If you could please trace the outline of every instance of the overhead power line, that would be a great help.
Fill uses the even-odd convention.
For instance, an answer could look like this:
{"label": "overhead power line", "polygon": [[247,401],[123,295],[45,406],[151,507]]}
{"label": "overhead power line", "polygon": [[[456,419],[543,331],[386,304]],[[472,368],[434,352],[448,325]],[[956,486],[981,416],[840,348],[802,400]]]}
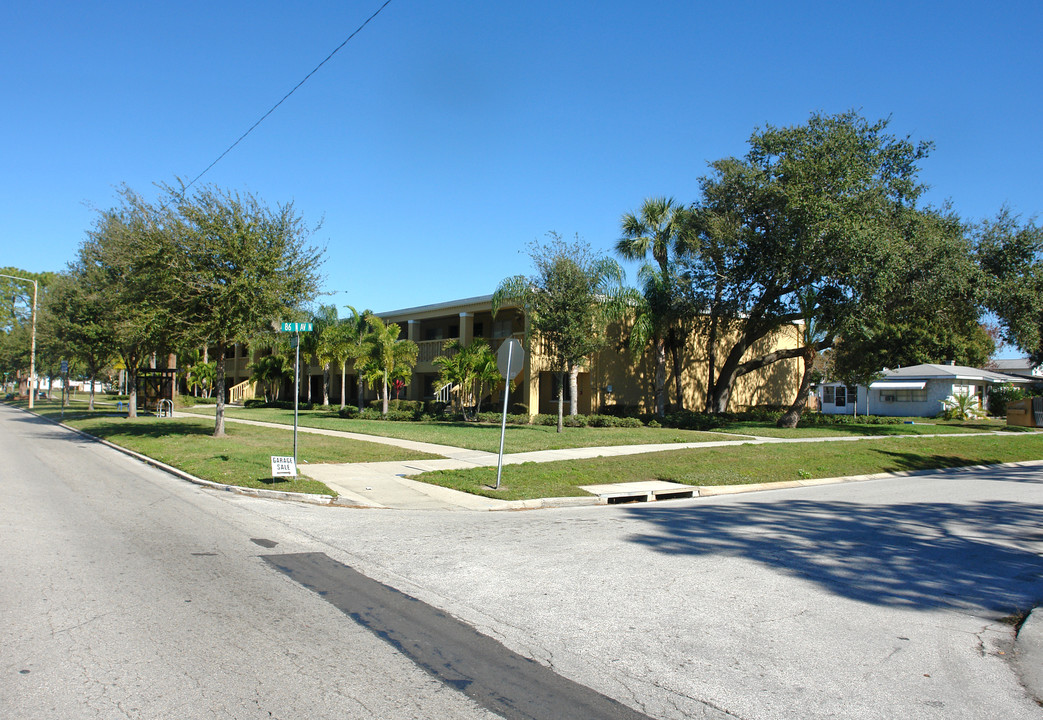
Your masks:
{"label": "overhead power line", "polygon": [[331,52],[312,70],[276,103],[211,163],[185,186],[183,191],[187,191],[191,187],[230,152],[256,128],[339,51],[370,23],[392,0],[387,0],[338,46]]}

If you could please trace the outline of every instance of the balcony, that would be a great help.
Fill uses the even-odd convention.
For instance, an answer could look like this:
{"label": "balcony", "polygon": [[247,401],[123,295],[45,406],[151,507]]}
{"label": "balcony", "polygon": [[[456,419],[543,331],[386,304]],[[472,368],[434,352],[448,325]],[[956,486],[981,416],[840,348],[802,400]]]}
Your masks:
{"label": "balcony", "polygon": [[[418,357],[418,365],[425,363],[433,363],[434,359],[438,357],[447,355],[451,356],[454,353],[447,353],[444,348],[447,339],[420,341],[417,344],[419,350]],[[499,338],[491,339],[485,338],[488,342],[493,352],[496,353],[501,345],[508,338]],[[524,333],[515,333],[512,337],[520,342],[524,342]],[[449,338],[450,341],[455,338]]]}

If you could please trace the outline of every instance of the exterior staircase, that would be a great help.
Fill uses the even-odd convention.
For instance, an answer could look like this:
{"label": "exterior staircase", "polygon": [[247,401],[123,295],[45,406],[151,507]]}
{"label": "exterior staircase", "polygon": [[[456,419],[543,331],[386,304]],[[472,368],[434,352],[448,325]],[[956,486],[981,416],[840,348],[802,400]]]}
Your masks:
{"label": "exterior staircase", "polygon": [[256,398],[257,383],[248,380],[240,383],[230,388],[228,392],[228,403],[241,405],[247,400]]}

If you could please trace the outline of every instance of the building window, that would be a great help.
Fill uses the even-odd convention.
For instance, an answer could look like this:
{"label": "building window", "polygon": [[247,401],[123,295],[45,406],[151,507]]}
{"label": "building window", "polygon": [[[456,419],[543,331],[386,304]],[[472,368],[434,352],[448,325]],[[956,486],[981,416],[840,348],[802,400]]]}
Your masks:
{"label": "building window", "polygon": [[834,386],[823,386],[823,404],[834,404]]}
{"label": "building window", "polygon": [[[571,402],[571,384],[569,375],[566,373],[564,377],[563,396],[563,402]],[[550,374],[552,379],[551,386],[551,399],[556,402],[558,398],[558,390],[559,386],[558,377],[558,373],[554,372]]]}
{"label": "building window", "polygon": [[502,320],[493,322],[493,337],[497,339],[509,337],[512,333],[512,320]]}
{"label": "building window", "polygon": [[842,407],[846,406],[846,395],[847,397],[846,387],[842,386],[837,386],[835,389],[835,401],[834,403],[836,407]]}

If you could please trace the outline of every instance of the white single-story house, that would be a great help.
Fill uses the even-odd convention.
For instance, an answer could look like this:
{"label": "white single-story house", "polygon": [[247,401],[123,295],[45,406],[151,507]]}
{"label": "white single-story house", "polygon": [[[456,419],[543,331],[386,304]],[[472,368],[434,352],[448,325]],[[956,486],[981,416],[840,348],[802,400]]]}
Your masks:
{"label": "white single-story house", "polygon": [[985,408],[986,394],[990,387],[1007,384],[1022,386],[1030,384],[1031,379],[951,364],[924,364],[891,370],[885,369],[880,378],[865,386],[849,387],[839,383],[821,383],[816,392],[824,414],[861,414],[901,417],[934,417],[943,410],[943,400],[953,395],[967,395],[977,398],[979,407]]}

